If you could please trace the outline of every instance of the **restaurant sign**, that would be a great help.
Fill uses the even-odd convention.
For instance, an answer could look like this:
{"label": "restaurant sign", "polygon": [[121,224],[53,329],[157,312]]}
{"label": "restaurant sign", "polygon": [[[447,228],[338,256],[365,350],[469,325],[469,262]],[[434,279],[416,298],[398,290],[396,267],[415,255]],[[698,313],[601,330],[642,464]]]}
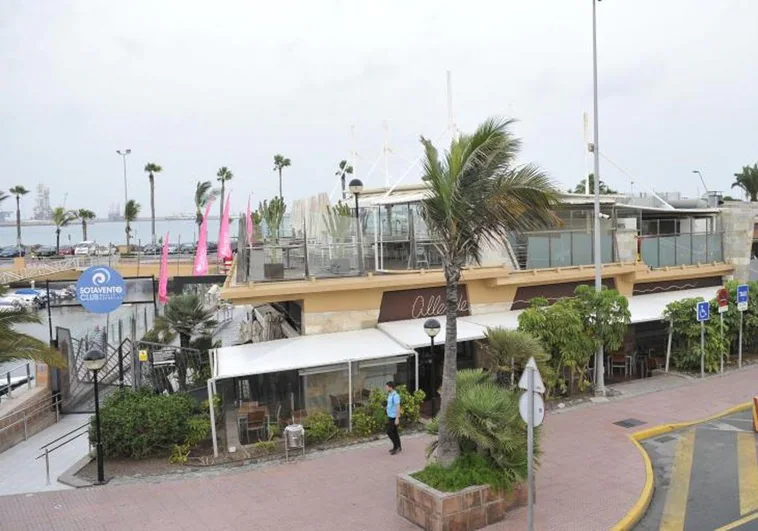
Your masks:
{"label": "restaurant sign", "polygon": [[[445,315],[445,287],[428,288],[383,292],[378,322],[386,322],[413,319],[420,319]],[[465,316],[470,315],[470,309],[466,285],[459,285],[458,316]]]}

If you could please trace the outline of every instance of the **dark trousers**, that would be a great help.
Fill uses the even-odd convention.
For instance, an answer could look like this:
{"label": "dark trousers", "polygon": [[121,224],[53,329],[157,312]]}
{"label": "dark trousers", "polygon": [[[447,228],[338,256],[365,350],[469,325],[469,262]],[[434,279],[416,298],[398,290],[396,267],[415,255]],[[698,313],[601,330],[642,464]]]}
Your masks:
{"label": "dark trousers", "polygon": [[401,449],[401,443],[397,427],[395,423],[395,418],[388,417],[387,434],[389,438],[393,444],[393,449]]}

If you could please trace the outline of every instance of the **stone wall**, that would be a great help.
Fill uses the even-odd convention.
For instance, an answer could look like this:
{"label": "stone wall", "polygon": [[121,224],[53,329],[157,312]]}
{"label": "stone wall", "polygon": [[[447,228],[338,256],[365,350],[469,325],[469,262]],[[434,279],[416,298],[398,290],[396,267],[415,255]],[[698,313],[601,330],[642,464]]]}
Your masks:
{"label": "stone wall", "polygon": [[28,400],[15,409],[4,415],[0,420],[0,453],[34,435],[56,422],[57,418],[55,411],[52,405],[52,392],[48,389],[36,388],[33,400]]}
{"label": "stone wall", "polygon": [[623,229],[619,228],[616,232],[616,237],[617,257],[619,262],[637,262],[637,233],[636,229]]}
{"label": "stone wall", "polygon": [[722,226],[725,230],[723,244],[725,261],[735,266],[734,278],[741,281],[749,280],[750,263],[755,217],[758,212],[758,203],[751,203],[734,201],[724,202],[722,209]]}
{"label": "stone wall", "polygon": [[427,531],[440,531],[457,530],[466,531],[480,529],[506,519],[508,511],[527,504],[527,488],[523,485],[518,485],[510,492],[497,493],[488,487],[470,487],[459,492],[449,493],[440,492],[424,484],[407,474],[402,474],[397,477],[397,508],[398,514]]}
{"label": "stone wall", "polygon": [[368,310],[360,310],[329,312],[303,312],[302,317],[303,335],[309,335],[358,330],[366,328],[372,328],[377,325],[379,314],[379,308]]}

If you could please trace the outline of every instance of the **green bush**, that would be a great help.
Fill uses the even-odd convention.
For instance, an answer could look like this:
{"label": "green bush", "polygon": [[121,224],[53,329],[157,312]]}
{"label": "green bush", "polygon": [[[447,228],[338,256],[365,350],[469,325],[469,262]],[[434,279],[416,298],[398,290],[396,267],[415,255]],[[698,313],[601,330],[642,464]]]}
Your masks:
{"label": "green bush", "polygon": [[370,411],[365,408],[361,408],[354,412],[352,421],[353,433],[362,437],[367,437],[380,431],[383,425]]}
{"label": "green bush", "polygon": [[269,440],[267,441],[261,441],[257,442],[252,445],[254,449],[257,449],[266,452],[271,452],[276,450],[277,445],[276,441]]}
{"label": "green bush", "polygon": [[484,457],[473,452],[469,452],[457,458],[450,467],[444,467],[437,463],[431,463],[422,470],[411,475],[416,479],[442,492],[450,492],[459,491],[472,486],[488,485],[494,489],[499,491],[512,489],[513,484],[503,475]]}
{"label": "green bush", "polygon": [[[701,358],[700,341],[701,325],[695,319],[696,305],[703,299],[698,297],[675,301],[666,306],[664,316],[673,326],[671,362],[674,368],[681,370],[699,371]],[[705,349],[704,364],[706,372],[718,372],[720,368],[720,361],[722,353],[728,349],[729,329],[727,322],[725,339],[722,343],[720,329],[720,320],[716,317],[718,304],[714,301],[710,301],[712,319],[705,322]]]}
{"label": "green bush", "polygon": [[312,443],[319,443],[328,441],[336,435],[339,431],[332,416],[328,413],[324,412],[320,412],[308,416],[304,423],[304,427],[306,434],[306,441]]}
{"label": "green bush", "polygon": [[[353,415],[353,431],[360,436],[366,436],[380,432],[384,429],[387,421],[386,408],[387,393],[378,389],[373,389],[366,405],[356,410]],[[419,421],[421,404],[425,398],[425,392],[419,389],[413,393],[409,392],[406,385],[399,385],[396,390],[400,396],[401,404],[401,424],[414,424]]]}
{"label": "green bush", "polygon": [[[135,391],[125,389],[117,392],[106,399],[100,411],[102,440],[105,456],[112,457],[142,458],[150,455],[165,454],[173,450],[173,446],[190,442],[193,446],[206,437],[210,427],[209,422],[202,425],[192,417],[197,413],[197,404],[191,396],[181,393],[170,395],[157,395],[147,388]],[[90,440],[95,441],[95,422],[93,416],[90,429]]]}

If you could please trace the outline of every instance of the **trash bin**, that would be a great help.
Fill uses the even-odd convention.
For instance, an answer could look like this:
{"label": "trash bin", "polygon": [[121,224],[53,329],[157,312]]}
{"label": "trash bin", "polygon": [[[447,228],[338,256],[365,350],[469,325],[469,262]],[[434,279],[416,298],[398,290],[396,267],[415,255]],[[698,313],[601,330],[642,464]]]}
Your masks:
{"label": "trash bin", "polygon": [[303,426],[299,424],[285,426],[284,433],[285,458],[288,460],[290,450],[301,450],[303,456],[305,453],[305,434]]}

